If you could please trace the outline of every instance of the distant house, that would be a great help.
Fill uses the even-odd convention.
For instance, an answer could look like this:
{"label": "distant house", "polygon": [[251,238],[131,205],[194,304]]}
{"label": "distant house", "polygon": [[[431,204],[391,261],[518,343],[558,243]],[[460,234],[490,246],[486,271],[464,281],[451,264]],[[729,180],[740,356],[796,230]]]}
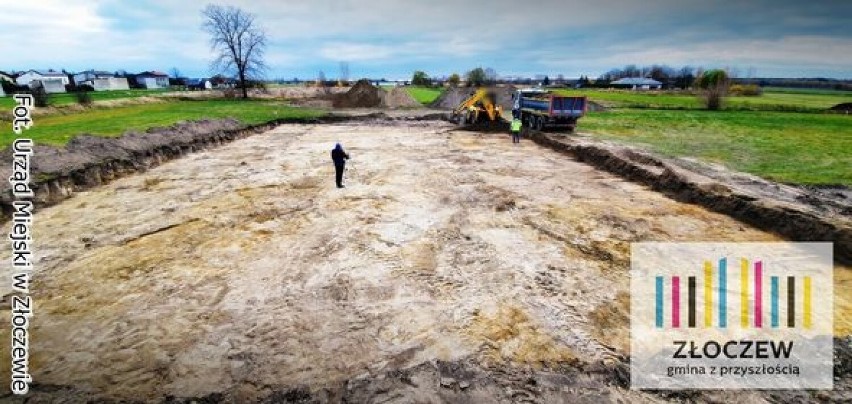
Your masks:
{"label": "distant house", "polygon": [[169,76],[165,73],[157,71],[145,71],[134,76],[134,80],[137,86],[146,89],[150,89],[169,88]]}
{"label": "distant house", "polygon": [[90,82],[96,79],[109,78],[115,77],[114,73],[103,71],[88,70],[86,71],[80,72],[72,76],[76,85],[86,84],[86,82]]}
{"label": "distant house", "polygon": [[217,75],[210,78],[211,85],[212,83],[213,88],[219,89],[236,88],[236,80],[232,78],[226,77],[219,75]]}
{"label": "distant house", "polygon": [[90,85],[92,86],[94,90],[99,91],[124,90],[129,90],[129,84],[127,78],[121,77],[110,77],[108,78],[100,78],[92,80]]}
{"label": "distant house", "polygon": [[64,73],[51,70],[45,71],[30,70],[18,75],[16,79],[16,83],[21,86],[27,86],[31,88],[42,87],[49,93],[60,93],[65,92],[65,85],[70,83],[68,76]]}
{"label": "distant house", "polygon": [[74,75],[74,80],[77,85],[90,85],[95,91],[124,90],[129,89],[129,84],[126,78],[122,77],[116,77],[112,72],[89,70]]}
{"label": "distant house", "polygon": [[5,95],[5,93],[2,86],[0,86],[0,97],[4,97]]}
{"label": "distant house", "polygon": [[16,76],[13,74],[0,71],[0,81],[6,81],[12,83],[16,83],[16,79],[15,81]]}
{"label": "distant house", "polygon": [[624,78],[611,82],[610,85],[623,88],[629,88],[633,90],[643,90],[662,89],[662,83],[656,80],[651,79],[647,78],[640,78]]}
{"label": "distant house", "polygon": [[186,79],[186,85],[189,90],[209,90],[213,88],[211,81],[207,79]]}

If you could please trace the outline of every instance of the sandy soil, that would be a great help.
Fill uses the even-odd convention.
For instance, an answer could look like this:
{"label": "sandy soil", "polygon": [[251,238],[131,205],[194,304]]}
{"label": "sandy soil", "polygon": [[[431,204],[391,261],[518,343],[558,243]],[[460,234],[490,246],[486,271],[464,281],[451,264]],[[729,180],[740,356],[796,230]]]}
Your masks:
{"label": "sandy soil", "polygon": [[[435,361],[469,361],[485,369],[554,368],[567,364],[614,361],[628,349],[628,243],[643,240],[711,241],[777,241],[777,237],[692,205],[683,204],[525,141],[517,147],[504,137],[453,131],[450,126],[413,124],[396,126],[332,125],[289,125],[162,165],[143,174],[127,177],[38,212],[36,219],[37,274],[31,363],[37,383],[115,398],[157,400],[167,396],[198,397],[224,391],[241,400],[256,400],[278,389],[303,385],[309,392]],[[335,189],[328,150],[340,140],[351,154],[345,189]],[[850,281],[844,269],[835,288],[839,312],[849,313]],[[838,333],[850,333],[850,316],[835,315]],[[623,391],[610,399],[651,399],[643,393]],[[8,380],[8,361],[1,361],[0,376]],[[1,345],[0,357],[8,358],[8,344]],[[1,327],[0,340],[8,340],[8,329]],[[9,285],[8,273],[3,272],[0,285]]]}

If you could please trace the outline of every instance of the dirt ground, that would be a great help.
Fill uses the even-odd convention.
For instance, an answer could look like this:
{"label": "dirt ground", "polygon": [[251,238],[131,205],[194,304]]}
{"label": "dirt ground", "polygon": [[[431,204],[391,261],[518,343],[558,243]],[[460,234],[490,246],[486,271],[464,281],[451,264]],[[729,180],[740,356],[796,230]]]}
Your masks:
{"label": "dirt ground", "polygon": [[[503,136],[461,132],[443,124],[414,122],[394,125],[290,125],[189,156],[87,192],[37,213],[35,224],[37,264],[31,362],[34,381],[62,394],[159,401],[167,397],[203,397],[222,392],[237,401],[267,399],[273,392],[297,387],[307,396],[347,381],[372,380],[389,372],[449,362],[499,371],[496,378],[512,369],[556,369],[568,365],[617,362],[628,353],[628,244],[633,241],[773,241],[779,238],[696,206],[675,202],[656,193],[526,141],[517,146]],[[852,277],[848,269],[837,270],[835,327],[838,335],[852,334]],[[351,154],[345,189],[335,189],[328,150],[339,140]],[[649,393],[609,388],[605,401],[662,399]],[[384,396],[390,402],[410,402],[412,396]],[[431,390],[445,388],[444,379],[424,384]],[[2,378],[9,379],[8,361],[1,361]],[[0,340],[8,341],[8,327],[0,327]],[[9,358],[8,344],[1,344],[0,357]],[[8,289],[8,272],[3,272],[0,284]],[[485,395],[486,386],[468,387]]]}

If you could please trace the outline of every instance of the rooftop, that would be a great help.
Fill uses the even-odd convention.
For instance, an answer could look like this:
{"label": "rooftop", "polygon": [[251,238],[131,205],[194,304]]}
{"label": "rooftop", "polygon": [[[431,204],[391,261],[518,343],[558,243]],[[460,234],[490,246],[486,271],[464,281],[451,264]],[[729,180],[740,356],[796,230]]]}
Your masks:
{"label": "rooftop", "polygon": [[623,78],[613,82],[610,84],[623,85],[661,85],[662,83],[656,80],[648,78],[641,78],[635,77],[637,78]]}

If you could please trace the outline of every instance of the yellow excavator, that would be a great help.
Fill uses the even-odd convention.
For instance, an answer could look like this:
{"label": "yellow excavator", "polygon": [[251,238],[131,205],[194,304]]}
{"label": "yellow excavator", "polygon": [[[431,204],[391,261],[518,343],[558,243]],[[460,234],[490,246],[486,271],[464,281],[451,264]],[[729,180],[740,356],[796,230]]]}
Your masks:
{"label": "yellow excavator", "polygon": [[496,95],[492,92],[485,89],[478,89],[474,94],[459,104],[454,110],[453,115],[456,121],[460,124],[472,124],[486,122],[496,122],[502,119],[501,112],[502,114],[501,106],[496,103]]}

